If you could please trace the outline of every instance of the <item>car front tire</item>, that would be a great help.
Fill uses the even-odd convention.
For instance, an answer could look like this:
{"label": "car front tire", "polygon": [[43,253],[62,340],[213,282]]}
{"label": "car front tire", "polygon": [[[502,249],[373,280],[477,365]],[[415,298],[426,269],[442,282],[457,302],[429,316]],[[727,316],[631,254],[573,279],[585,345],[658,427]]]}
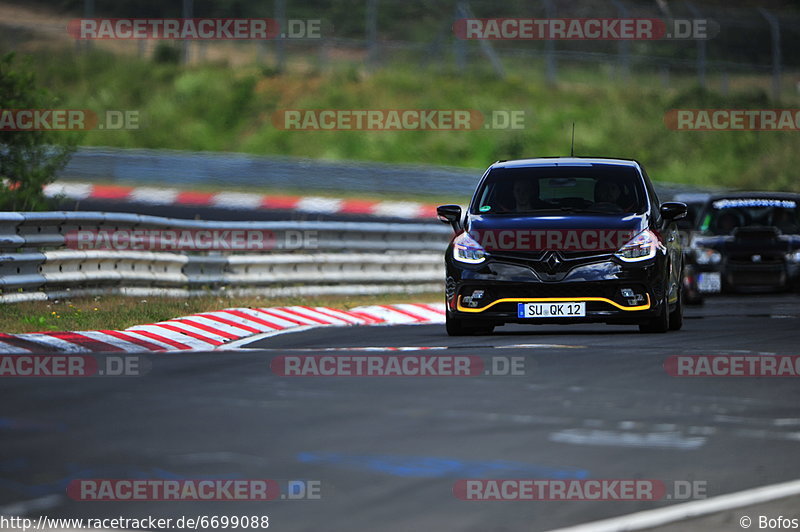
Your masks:
{"label": "car front tire", "polygon": [[449,336],[463,336],[486,335],[491,334],[494,329],[494,325],[492,324],[475,320],[466,320],[453,317],[448,313],[446,315],[446,331]]}
{"label": "car front tire", "polygon": [[666,295],[661,306],[661,310],[657,316],[651,319],[644,321],[639,324],[639,331],[645,333],[664,333],[668,331],[670,327],[670,314]]}
{"label": "car front tire", "polygon": [[678,290],[678,297],[675,310],[669,314],[669,329],[674,331],[681,330],[683,323],[683,301],[682,290]]}

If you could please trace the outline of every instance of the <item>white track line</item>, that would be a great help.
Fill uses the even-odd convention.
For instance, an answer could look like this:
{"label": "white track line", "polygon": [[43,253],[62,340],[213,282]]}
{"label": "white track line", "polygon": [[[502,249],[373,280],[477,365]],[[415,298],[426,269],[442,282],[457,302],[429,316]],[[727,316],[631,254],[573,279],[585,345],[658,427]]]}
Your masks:
{"label": "white track line", "polygon": [[766,502],[800,494],[800,479],[786,482],[760,487],[708,499],[673,505],[668,507],[634,513],[619,517],[592,522],[571,527],[556,529],[549,532],[618,532],[648,529],[676,522],[708,515],[724,511],[751,506]]}
{"label": "white track line", "polygon": [[57,494],[53,494],[30,500],[11,503],[0,507],[0,515],[7,516],[23,516],[33,512],[51,509],[59,506],[64,498],[64,496]]}

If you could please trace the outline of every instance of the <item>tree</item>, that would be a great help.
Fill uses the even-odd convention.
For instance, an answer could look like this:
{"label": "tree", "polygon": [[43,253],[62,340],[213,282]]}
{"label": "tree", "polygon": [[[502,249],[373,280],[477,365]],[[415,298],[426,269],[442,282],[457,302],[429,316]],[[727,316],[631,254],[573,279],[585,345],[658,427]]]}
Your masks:
{"label": "tree", "polygon": [[[67,131],[13,131],[0,126],[0,210],[26,211],[48,209],[50,201],[44,195],[44,186],[54,180],[58,171],[66,165],[75,149],[77,141],[74,133]],[[14,109],[46,109],[55,107],[56,99],[43,89],[37,87],[34,73],[14,68],[14,53],[0,57],[0,113],[6,113]]]}

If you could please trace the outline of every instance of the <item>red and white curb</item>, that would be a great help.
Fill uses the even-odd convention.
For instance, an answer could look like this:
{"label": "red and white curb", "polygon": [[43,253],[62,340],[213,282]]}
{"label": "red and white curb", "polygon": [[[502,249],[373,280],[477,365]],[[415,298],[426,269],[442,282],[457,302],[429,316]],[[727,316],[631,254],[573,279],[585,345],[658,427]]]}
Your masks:
{"label": "red and white curb", "polygon": [[444,323],[444,304],[395,304],[391,305],[372,305],[343,310],[326,307],[297,306],[264,308],[233,308],[187,316],[152,324],[138,325],[121,331],[105,330],[70,332],[48,332],[17,334],[0,334],[0,354],[118,352],[214,350],[250,337],[294,329],[324,326],[425,324]]}
{"label": "red and white curb", "polygon": [[148,203],[155,205],[177,205],[256,210],[287,210],[315,214],[348,214],[415,219],[430,219],[436,216],[435,205],[414,202],[378,201],[310,196],[268,195],[233,192],[205,192],[153,187],[136,187],[113,185],[102,185],[87,183],[56,182],[45,186],[45,195],[49,197],[62,197],[75,200],[84,200],[89,199]]}

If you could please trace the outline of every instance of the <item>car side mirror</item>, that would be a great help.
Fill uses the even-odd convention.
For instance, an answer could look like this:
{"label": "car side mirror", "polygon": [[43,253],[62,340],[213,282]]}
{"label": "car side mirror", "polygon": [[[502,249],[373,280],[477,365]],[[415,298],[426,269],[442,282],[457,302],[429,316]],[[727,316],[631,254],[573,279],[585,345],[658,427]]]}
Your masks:
{"label": "car side mirror", "polygon": [[660,205],[659,211],[662,217],[669,221],[675,221],[686,217],[688,212],[688,207],[685,203],[677,202],[665,202]]}
{"label": "car side mirror", "polygon": [[461,219],[462,221],[462,208],[458,205],[449,204],[445,205],[441,205],[437,207],[437,214],[438,218],[441,222],[450,224],[456,233],[460,232],[462,229]]}

